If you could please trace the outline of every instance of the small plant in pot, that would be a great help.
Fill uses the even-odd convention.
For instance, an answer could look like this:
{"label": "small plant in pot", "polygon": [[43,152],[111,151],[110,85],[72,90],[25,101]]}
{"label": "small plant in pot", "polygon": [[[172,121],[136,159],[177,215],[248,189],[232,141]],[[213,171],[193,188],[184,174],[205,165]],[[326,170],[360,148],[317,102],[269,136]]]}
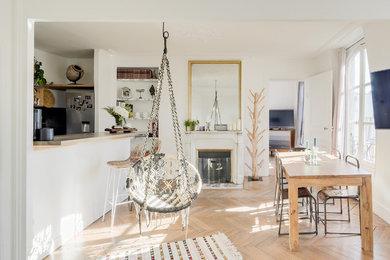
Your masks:
{"label": "small plant in pot", "polygon": [[186,128],[186,131],[191,131],[192,121],[188,119],[188,120],[185,121],[184,124]]}
{"label": "small plant in pot", "polygon": [[196,126],[199,124],[199,120],[195,120],[191,122],[191,130],[194,131]]}

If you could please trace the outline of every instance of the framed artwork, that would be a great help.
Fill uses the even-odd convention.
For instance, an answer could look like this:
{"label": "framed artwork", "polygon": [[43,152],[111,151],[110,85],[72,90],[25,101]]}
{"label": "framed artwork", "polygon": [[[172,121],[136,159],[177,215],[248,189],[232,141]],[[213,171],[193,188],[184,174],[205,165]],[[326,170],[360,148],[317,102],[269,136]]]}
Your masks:
{"label": "framed artwork", "polygon": [[123,99],[128,99],[132,98],[132,96],[131,89],[127,87],[123,87],[122,89],[121,87],[121,95]]}

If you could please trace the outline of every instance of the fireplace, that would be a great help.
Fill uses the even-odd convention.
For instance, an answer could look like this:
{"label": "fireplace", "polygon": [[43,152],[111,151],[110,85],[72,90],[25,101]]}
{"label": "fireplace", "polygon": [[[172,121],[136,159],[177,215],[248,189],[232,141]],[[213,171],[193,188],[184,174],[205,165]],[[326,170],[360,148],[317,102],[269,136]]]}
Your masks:
{"label": "fireplace", "polygon": [[[229,187],[238,188],[242,187],[244,177],[243,136],[241,131],[189,131],[191,132],[186,132],[184,140],[184,149],[187,160],[197,168],[202,176],[204,185],[203,187],[218,188],[225,188]],[[210,162],[211,169],[206,168],[203,171],[202,167],[209,166],[205,158],[213,158],[216,160]],[[225,175],[226,171],[222,174],[220,167],[223,167],[229,174]],[[212,178],[206,180],[206,176]],[[216,183],[217,181],[221,181],[221,183]],[[219,172],[213,172],[212,168],[215,171]],[[202,152],[209,152],[208,154]]]}
{"label": "fireplace", "polygon": [[231,150],[198,150],[198,154],[197,159],[198,163],[198,169],[204,184],[229,183],[231,182],[231,167],[232,169],[231,160]]}

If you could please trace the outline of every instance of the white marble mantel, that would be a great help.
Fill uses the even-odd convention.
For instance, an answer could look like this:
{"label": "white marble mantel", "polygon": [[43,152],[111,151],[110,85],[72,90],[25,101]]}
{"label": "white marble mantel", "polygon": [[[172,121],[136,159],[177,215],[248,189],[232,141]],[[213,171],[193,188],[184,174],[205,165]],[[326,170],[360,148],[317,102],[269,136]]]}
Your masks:
{"label": "white marble mantel", "polygon": [[184,148],[187,159],[197,168],[197,156],[198,150],[222,149],[231,150],[231,154],[232,170],[231,174],[232,176],[232,182],[235,184],[242,184],[244,179],[244,171],[243,167],[244,163],[243,152],[243,136],[242,131],[190,131],[185,133],[184,140]]}

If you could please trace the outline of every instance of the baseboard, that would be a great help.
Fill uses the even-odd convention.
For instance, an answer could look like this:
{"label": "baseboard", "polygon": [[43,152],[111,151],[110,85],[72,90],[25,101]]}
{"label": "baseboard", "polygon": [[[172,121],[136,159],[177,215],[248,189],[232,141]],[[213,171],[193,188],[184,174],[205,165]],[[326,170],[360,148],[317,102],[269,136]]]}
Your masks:
{"label": "baseboard", "polygon": [[390,224],[390,208],[375,200],[373,200],[373,209],[374,213],[380,217],[385,221]]}

